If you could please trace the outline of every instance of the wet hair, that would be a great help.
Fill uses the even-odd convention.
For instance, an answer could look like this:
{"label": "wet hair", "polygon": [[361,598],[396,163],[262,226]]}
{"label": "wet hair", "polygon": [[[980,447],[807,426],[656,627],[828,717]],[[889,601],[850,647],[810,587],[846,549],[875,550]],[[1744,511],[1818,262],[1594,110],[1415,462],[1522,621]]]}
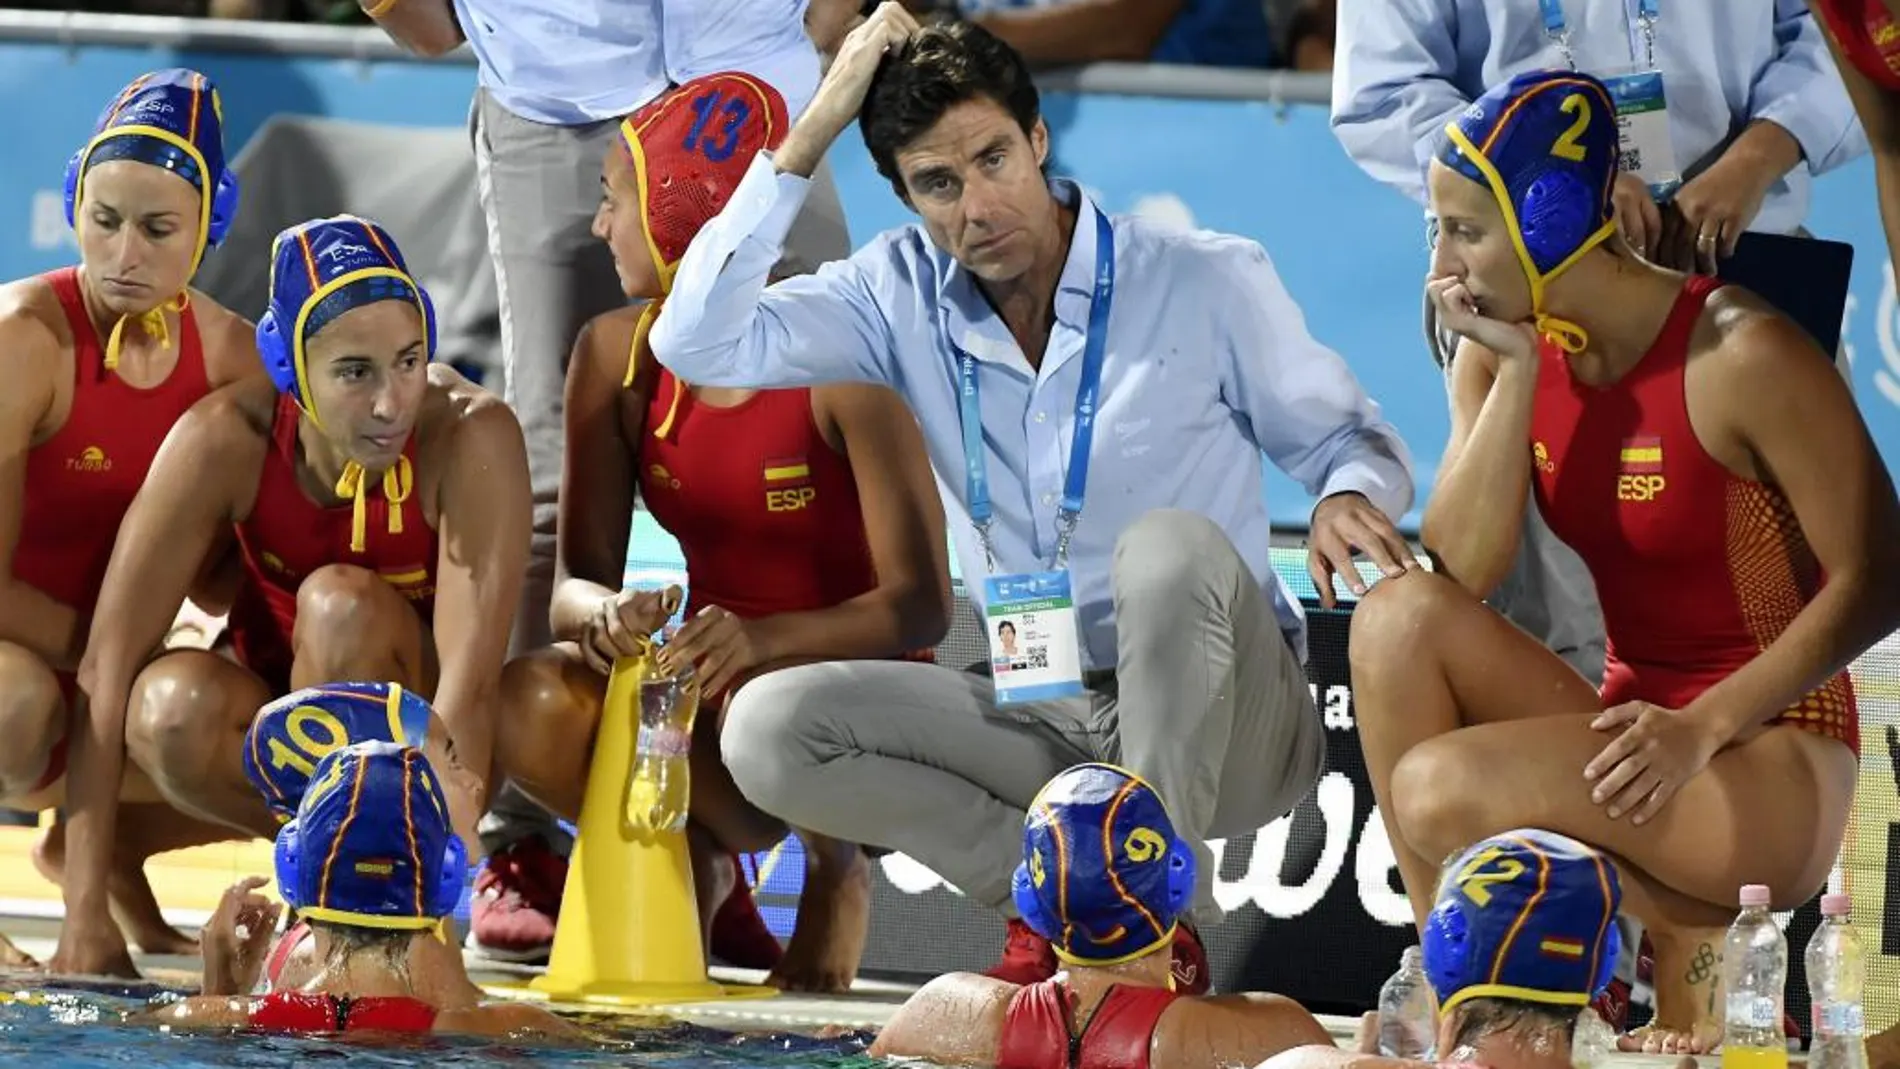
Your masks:
{"label": "wet hair", "polygon": [[880,175],[890,181],[899,198],[907,198],[907,190],[896,163],[896,153],[927,133],[953,106],[985,98],[1007,110],[1027,137],[1040,117],[1039,94],[1022,55],[988,31],[964,21],[929,26],[911,39],[902,50],[884,60],[872,81],[859,116],[860,131]]}
{"label": "wet hair", "polygon": [[1573,1044],[1578,1020],[1583,1007],[1558,1005],[1508,998],[1475,997],[1457,1005],[1452,1012],[1454,1020],[1451,1049],[1472,1045],[1489,1036],[1505,1033],[1524,1035],[1546,1035],[1561,1044],[1557,1049],[1568,1052]]}
{"label": "wet hair", "polygon": [[311,920],[310,926],[326,935],[328,939],[325,968],[339,968],[349,959],[361,954],[381,954],[384,966],[397,975],[407,978],[407,963],[410,944],[417,931],[410,929],[384,929]]}

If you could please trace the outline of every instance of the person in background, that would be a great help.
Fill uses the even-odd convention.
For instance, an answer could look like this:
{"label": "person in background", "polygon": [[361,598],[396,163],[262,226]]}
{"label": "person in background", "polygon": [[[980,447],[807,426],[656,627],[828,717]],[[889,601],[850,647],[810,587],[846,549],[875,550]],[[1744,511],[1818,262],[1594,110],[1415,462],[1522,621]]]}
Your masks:
{"label": "person in background", "polygon": [[1065,770],[1041,790],[1029,807],[1023,831],[1022,860],[1012,879],[1012,895],[1024,920],[1048,940],[1065,968],[1049,979],[1023,985],[966,973],[945,974],[924,986],[895,1013],[868,1051],[874,1057],[921,1059],[934,1064],[1009,1069],[1064,1065],[1077,1069],[1142,1069],[1177,1066],[1247,1066],[1294,1046],[1332,1043],[1321,1022],[1294,1001],[1271,993],[1194,997],[1176,990],[1169,962],[1174,930],[1195,892],[1195,853],[1176,833],[1165,807],[1149,783],[1116,766],[1092,763]]}
{"label": "person in background", "polygon": [[1274,64],[1273,42],[1263,0],[948,0],[903,0],[913,14],[968,21],[985,29],[1015,49],[1033,67],[1065,66],[1099,62],[1149,62],[1181,65],[1265,68]]}
{"label": "person in background", "polygon": [[470,980],[459,956],[440,952],[442,930],[466,883],[466,847],[450,826],[446,802],[430,763],[417,748],[386,742],[362,742],[336,749],[317,762],[293,819],[278,833],[274,849],[276,883],[285,905],[309,927],[313,941],[307,973],[267,987],[260,982],[281,909],[256,893],[266,880],[251,876],[228,888],[205,928],[203,992],[134,1018],[141,1023],[185,1030],[235,1029],[292,1034],[372,1032],[452,1034],[569,1041],[586,1038],[582,1031],[543,1008],[515,1002],[490,1002]]}
{"label": "person in background", "polygon": [[[75,806],[66,771],[85,749],[86,703],[77,676],[117,533],[164,440],[187,410],[216,387],[262,373],[248,322],[190,286],[206,253],[223,239],[239,207],[238,181],[226,166],[219,92],[201,72],[174,68],[144,73],[115,93],[66,167],[66,212],[79,249],[79,264],[0,286],[0,347],[9,368],[0,402],[0,722],[0,805],[29,812]],[[133,776],[111,788],[114,802],[125,802],[126,819],[108,839],[96,872],[78,864],[82,879],[97,878],[96,891],[68,916],[52,966],[67,973],[129,969],[126,935],[150,953],[189,950],[192,941],[166,924],[144,873],[144,860],[156,853],[230,837],[230,831],[173,810],[147,779]],[[60,815],[33,851],[37,868],[55,883],[66,883],[68,822]],[[231,595],[227,552],[190,582],[192,596],[219,612]],[[0,967],[34,964],[0,935]]]}
{"label": "person in background", "polygon": [[[932,665],[873,660],[793,666],[750,681],[728,701],[723,757],[746,797],[789,823],[847,841],[903,851],[1007,919],[1023,808],[1058,771],[1089,760],[1117,760],[1154,784],[1201,862],[1193,920],[1219,920],[1206,839],[1251,831],[1289,811],[1320,777],[1325,737],[1305,676],[1305,617],[1271,566],[1262,466],[1267,456],[1314,494],[1308,569],[1329,605],[1335,575],[1362,591],[1355,549],[1395,576],[1412,561],[1391,520],[1410,506],[1413,480],[1405,447],[1338,355],[1314,340],[1262,247],[1247,239],[1112,216],[1072,182],[1045,176],[1051,140],[1025,60],[990,32],[964,22],[923,29],[894,1],[850,33],[816,98],[778,150],[758,153],[726,208],[694,238],[648,341],[661,365],[692,384],[764,389],[863,381],[894,387],[917,414],[962,565],[982,618],[1015,617],[1028,664],[1006,681]],[[767,276],[814,167],[854,118],[881,173],[921,221],[879,236],[848,261],[767,286]],[[1024,984],[1047,978],[1057,966],[1047,940],[1012,918],[996,977]],[[1182,924],[1176,946],[1183,988],[1199,994],[1210,981],[1196,931]]]}
{"label": "person in background", "polygon": [[[1579,841],[1541,829],[1521,828],[1488,838],[1465,849],[1444,868],[1422,936],[1423,967],[1437,1000],[1436,1065],[1448,1069],[1572,1069],[1590,1064],[1578,1042],[1580,1017],[1609,981],[1618,953],[1619,931],[1614,921],[1623,893],[1616,868],[1605,854]],[[1430,1063],[1378,1056],[1378,1013],[1366,1014],[1356,1051],[1327,1044],[1294,1048],[1264,1061],[1256,1069],[1414,1069]],[[1676,1069],[1695,1069],[1694,1059],[1685,1059]]]}
{"label": "person in background", "polygon": [[[443,55],[467,41],[479,65],[470,128],[500,307],[503,395],[520,420],[527,442],[534,503],[532,550],[510,646],[511,657],[547,646],[564,433],[563,399],[567,362],[584,324],[625,301],[606,248],[590,233],[600,197],[597,179],[601,159],[614,142],[619,121],[679,83],[717,71],[743,71],[778,89],[794,117],[810,99],[819,78],[819,58],[806,29],[803,0],[364,0],[361,6],[394,41],[423,56]],[[483,850],[490,856],[471,909],[470,947],[502,960],[544,962],[550,948],[571,842],[549,814],[506,785],[482,825]],[[810,270],[851,250],[828,169],[789,246],[785,270]],[[770,968],[771,961],[749,960],[735,963]]]}
{"label": "person in background", "polygon": [[[585,328],[569,367],[567,444],[553,626],[558,645],[513,661],[504,674],[503,768],[529,795],[564,819],[577,820],[612,663],[636,653],[678,606],[656,593],[620,589],[635,496],[680,544],[688,570],[687,622],[663,651],[665,660],[695,670],[703,698],[692,747],[692,843],[703,924],[752,901],[729,854],[769,850],[785,838],[786,825],[744,799],[719,756],[723,704],[745,681],[787,664],[907,656],[926,660],[949,626],[951,591],[943,517],[916,422],[896,392],[861,384],[762,392],[704,387],[682,381],[653,362],[646,333],[691,237],[726,204],[755,150],[777,146],[788,126],[783,103],[772,88],[742,74],[716,74],[674,88],[630,117],[601,165],[604,195],[596,232],[611,248],[628,296],[645,304],[609,313]],[[857,969],[869,922],[870,873],[860,847],[801,832],[807,868],[795,930],[769,981],[792,990],[846,991]],[[707,108],[741,117],[715,140],[693,137]]]}

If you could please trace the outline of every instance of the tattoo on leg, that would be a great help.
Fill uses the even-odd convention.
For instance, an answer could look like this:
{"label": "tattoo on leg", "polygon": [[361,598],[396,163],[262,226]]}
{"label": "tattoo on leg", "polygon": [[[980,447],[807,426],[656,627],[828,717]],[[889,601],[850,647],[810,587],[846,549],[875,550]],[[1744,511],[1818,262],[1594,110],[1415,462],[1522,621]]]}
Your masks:
{"label": "tattoo on leg", "polygon": [[1711,943],[1705,942],[1700,944],[1689,965],[1685,978],[1689,984],[1698,985],[1709,981],[1714,975],[1721,959],[1714,949]]}

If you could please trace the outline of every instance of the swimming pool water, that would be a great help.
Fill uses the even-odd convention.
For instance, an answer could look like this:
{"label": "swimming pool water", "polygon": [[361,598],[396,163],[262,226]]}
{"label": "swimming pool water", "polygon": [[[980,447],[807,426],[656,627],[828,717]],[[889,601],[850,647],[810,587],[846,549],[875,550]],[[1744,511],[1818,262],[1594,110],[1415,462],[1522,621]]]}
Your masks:
{"label": "swimming pool water", "polygon": [[570,1069],[737,1069],[744,1066],[783,1069],[863,1069],[882,1064],[864,1054],[869,1035],[820,1040],[786,1034],[734,1034],[680,1024],[638,1027],[624,1018],[587,1021],[608,1040],[601,1047],[578,1049],[536,1049],[504,1042],[428,1038],[366,1041],[236,1034],[168,1034],[152,1026],[120,1023],[123,1014],[144,1009],[152,997],[167,998],[167,990],[150,985],[47,989],[20,987],[17,999],[0,1000],[0,1065],[53,1069],[140,1066],[174,1069],[274,1069],[318,1065],[341,1069],[506,1066]]}

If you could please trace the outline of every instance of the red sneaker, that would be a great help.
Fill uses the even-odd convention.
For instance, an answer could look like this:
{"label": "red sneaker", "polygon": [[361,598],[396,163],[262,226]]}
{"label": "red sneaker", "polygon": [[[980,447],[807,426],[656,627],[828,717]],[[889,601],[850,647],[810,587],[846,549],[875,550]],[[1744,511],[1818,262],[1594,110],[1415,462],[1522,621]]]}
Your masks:
{"label": "red sneaker", "polygon": [[745,867],[738,855],[734,854],[735,881],[733,889],[715,913],[710,926],[710,947],[712,955],[729,966],[769,971],[777,967],[783,956],[783,948],[768,927],[759,911],[753,890],[746,877]]}
{"label": "red sneaker", "polygon": [[1175,992],[1190,996],[1201,996],[1210,993],[1212,985],[1211,972],[1202,942],[1196,930],[1188,924],[1182,923],[1177,926],[1172,948],[1172,974]]}
{"label": "red sneaker", "polygon": [[1620,1035],[1627,1031],[1632,989],[1630,984],[1619,978],[1613,980],[1590,1004],[1616,1034]]}
{"label": "red sneaker", "polygon": [[1048,941],[1035,933],[1026,923],[1019,919],[1012,919],[1008,921],[1004,953],[998,963],[985,972],[986,976],[1012,984],[1027,985],[1041,982],[1054,976],[1058,969],[1058,962]]}
{"label": "red sneaker", "polygon": [[540,838],[529,838],[492,853],[474,885],[470,911],[469,948],[495,960],[532,964],[545,963],[550,952],[569,862],[553,853]]}

